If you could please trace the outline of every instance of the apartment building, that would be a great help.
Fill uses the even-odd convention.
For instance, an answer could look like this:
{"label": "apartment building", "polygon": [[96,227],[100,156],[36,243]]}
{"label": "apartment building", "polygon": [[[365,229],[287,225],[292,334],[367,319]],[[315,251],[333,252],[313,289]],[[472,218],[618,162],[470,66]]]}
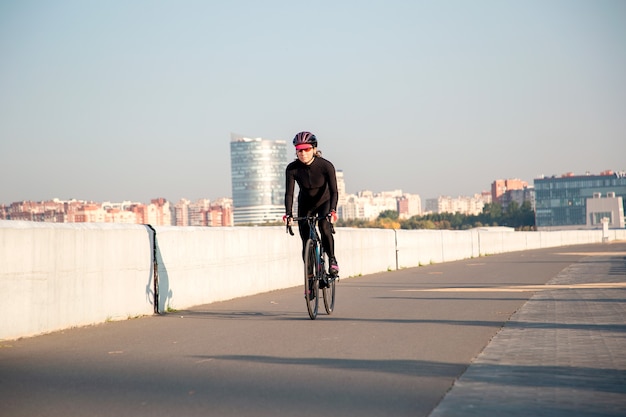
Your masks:
{"label": "apartment building", "polygon": [[460,196],[456,197],[444,196],[440,196],[436,198],[426,200],[426,211],[432,213],[459,213],[467,215],[476,215],[482,213],[483,207],[487,204],[491,202],[491,193],[482,193],[480,194],[475,194],[472,196]]}
{"label": "apartment building", "polygon": [[535,218],[538,230],[589,229],[600,228],[602,219],[608,219],[610,228],[624,228],[624,200],[626,200],[626,172],[615,172],[611,170],[606,170],[597,175],[588,174],[578,175],[567,173],[560,176],[542,177],[534,180],[536,204]]}
{"label": "apartment building", "polygon": [[195,202],[183,199],[174,207],[164,198],[153,199],[149,205],[126,201],[119,203],[106,202],[100,203],[75,200],[67,201],[55,200],[38,202],[26,201],[13,203],[7,206],[0,205],[0,219],[63,223],[115,223],[138,224],[150,224],[154,226],[172,225],[189,226],[232,226],[232,200],[228,198],[219,199],[212,203],[207,199],[201,199]]}
{"label": "apartment building", "polygon": [[408,218],[412,216],[421,214],[421,200],[418,194],[405,194],[400,190],[387,191],[376,193],[368,190],[364,190],[357,193],[346,195],[341,204],[338,205],[338,215],[341,219],[348,220],[356,219],[373,220],[377,218],[381,212],[390,210],[398,212],[401,218]]}

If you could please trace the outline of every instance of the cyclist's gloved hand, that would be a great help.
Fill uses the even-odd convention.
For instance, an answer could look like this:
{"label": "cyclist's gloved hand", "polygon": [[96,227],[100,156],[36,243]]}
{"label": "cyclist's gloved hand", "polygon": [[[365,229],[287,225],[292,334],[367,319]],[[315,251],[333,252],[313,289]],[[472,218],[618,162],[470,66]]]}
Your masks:
{"label": "cyclist's gloved hand", "polygon": [[283,222],[288,226],[292,226],[293,220],[293,219],[292,215],[288,214],[285,214],[282,218]]}
{"label": "cyclist's gloved hand", "polygon": [[338,219],[338,217],[336,211],[334,211],[334,210],[330,212],[327,217],[331,224],[334,224]]}

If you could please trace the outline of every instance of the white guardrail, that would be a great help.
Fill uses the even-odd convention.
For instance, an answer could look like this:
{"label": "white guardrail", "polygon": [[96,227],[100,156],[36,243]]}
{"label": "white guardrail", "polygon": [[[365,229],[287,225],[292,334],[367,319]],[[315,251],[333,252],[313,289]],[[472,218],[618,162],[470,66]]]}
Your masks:
{"label": "white guardrail", "polygon": [[[0,220],[0,341],[36,335],[68,328],[130,318],[155,313],[155,298],[159,312],[178,309],[301,285],[302,265],[300,238],[286,234],[284,227],[235,227],[229,228],[165,227],[113,224],[58,224]],[[465,231],[401,230],[337,228],[336,251],[340,264],[342,278],[507,252],[626,239],[626,229],[534,232],[514,232],[509,230],[477,229]],[[155,277],[158,282],[158,297],[155,297]]]}

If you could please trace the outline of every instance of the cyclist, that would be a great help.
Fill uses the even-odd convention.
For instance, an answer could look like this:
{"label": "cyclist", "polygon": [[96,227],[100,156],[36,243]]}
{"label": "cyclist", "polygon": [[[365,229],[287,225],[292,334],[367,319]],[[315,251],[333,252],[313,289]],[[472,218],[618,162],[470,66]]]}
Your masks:
{"label": "cyclist", "polygon": [[[294,188],[296,182],[299,186],[298,203],[298,217],[316,215],[320,218],[318,224],[323,246],[329,258],[329,273],[334,276],[338,275],[339,269],[334,250],[334,239],[331,228],[331,224],[337,221],[336,207],[338,202],[338,192],[335,168],[332,163],[321,156],[321,152],[317,148],[318,143],[315,135],[310,132],[304,131],[296,134],[293,140],[296,152],[297,159],[290,163],[286,169],[285,215],[283,219],[286,224],[291,225],[293,217]],[[300,221],[298,225],[303,247],[302,254],[304,259],[304,248],[310,232],[307,222]]]}

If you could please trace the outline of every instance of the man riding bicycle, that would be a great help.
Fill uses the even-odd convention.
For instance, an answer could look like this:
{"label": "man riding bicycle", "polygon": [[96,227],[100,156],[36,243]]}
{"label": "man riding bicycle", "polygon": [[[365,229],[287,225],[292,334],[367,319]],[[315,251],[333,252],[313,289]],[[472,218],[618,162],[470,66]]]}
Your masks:
{"label": "man riding bicycle", "polygon": [[[338,193],[335,169],[332,163],[321,156],[321,152],[317,148],[318,143],[315,135],[310,132],[302,131],[293,138],[297,159],[290,163],[286,169],[285,215],[283,219],[287,225],[292,225],[295,182],[299,185],[298,204],[298,217],[317,215],[320,219],[318,223],[323,246],[329,258],[329,274],[336,276],[340,270],[334,252],[334,239],[331,228],[331,224],[337,221],[336,209],[338,201]],[[303,259],[304,257],[304,246],[309,236],[309,226],[307,222],[298,222],[299,232],[303,245]]]}

